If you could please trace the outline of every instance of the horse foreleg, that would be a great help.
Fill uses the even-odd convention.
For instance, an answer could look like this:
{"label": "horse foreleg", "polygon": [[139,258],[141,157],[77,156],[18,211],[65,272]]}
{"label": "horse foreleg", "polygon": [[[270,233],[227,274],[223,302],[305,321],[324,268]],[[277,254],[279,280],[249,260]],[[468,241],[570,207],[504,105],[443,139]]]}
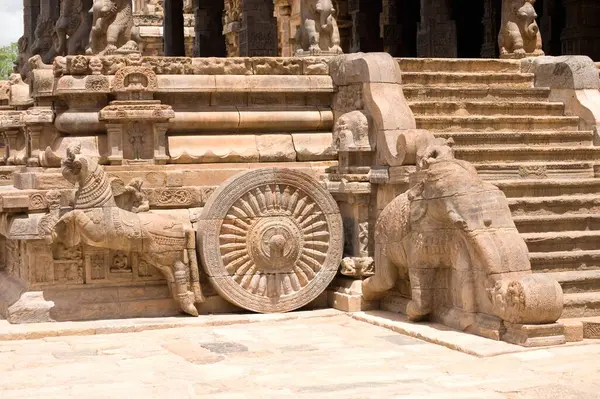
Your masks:
{"label": "horse foreleg", "polygon": [[187,289],[188,287],[189,279],[185,264],[180,261],[176,261],[174,265],[175,273],[174,272],[175,278],[176,298],[180,305],[182,310],[187,313],[194,316],[198,316],[199,314],[194,304],[194,299],[195,295]]}
{"label": "horse foreleg", "polygon": [[186,263],[189,265],[192,289],[194,293],[196,303],[201,303],[205,301],[205,298],[201,289],[199,275],[199,269],[197,261],[195,232],[190,229],[186,229],[185,233],[186,239],[186,248],[184,252],[184,258],[188,258]]}

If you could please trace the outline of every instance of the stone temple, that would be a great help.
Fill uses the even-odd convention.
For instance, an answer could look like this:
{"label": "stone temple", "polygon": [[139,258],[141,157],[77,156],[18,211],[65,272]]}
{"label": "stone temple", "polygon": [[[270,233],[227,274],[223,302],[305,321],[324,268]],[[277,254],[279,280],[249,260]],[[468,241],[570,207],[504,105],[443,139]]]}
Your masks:
{"label": "stone temple", "polygon": [[0,82],[0,135],[4,150],[0,168],[0,314],[11,323],[26,323],[251,311],[267,313],[330,307],[350,312],[380,309],[404,314],[412,322],[430,321],[473,334],[526,346],[556,345],[599,336],[600,310],[600,184],[599,174],[600,76],[593,59],[600,59],[600,6],[593,0],[376,1],[274,0],[24,0],[25,33],[19,41],[20,54],[10,81]]}

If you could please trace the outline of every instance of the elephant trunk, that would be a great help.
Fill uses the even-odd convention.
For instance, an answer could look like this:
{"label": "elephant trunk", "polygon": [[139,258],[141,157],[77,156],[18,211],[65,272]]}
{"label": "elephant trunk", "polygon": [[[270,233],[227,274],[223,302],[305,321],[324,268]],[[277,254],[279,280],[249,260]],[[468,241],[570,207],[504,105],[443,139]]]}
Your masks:
{"label": "elephant trunk", "polygon": [[479,273],[486,285],[478,288],[479,304],[483,300],[488,304],[483,310],[493,314],[510,323],[525,324],[538,324],[553,323],[561,316],[563,308],[563,294],[560,285],[553,279],[544,275],[532,274],[527,246],[515,228],[485,230],[468,234],[471,240],[473,267],[474,273]]}

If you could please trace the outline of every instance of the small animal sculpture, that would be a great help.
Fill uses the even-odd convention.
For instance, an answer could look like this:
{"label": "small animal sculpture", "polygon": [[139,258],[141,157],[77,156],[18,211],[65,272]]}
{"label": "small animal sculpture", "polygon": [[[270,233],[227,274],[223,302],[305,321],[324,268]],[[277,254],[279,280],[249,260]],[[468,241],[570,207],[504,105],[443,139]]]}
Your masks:
{"label": "small animal sculpture", "polygon": [[317,55],[323,52],[328,52],[336,54],[341,54],[342,50],[340,46],[340,37],[337,22],[334,16],[335,9],[331,0],[301,0],[300,6],[301,10],[301,27],[297,30],[295,39],[296,43],[296,53],[300,55],[307,52],[313,55]]}
{"label": "small animal sculpture", "polygon": [[522,58],[528,55],[539,56],[544,55],[542,48],[542,41],[540,31],[536,22],[537,14],[534,7],[535,0],[503,0],[501,19],[501,29],[498,37],[498,41],[501,57],[510,58],[508,57]]}

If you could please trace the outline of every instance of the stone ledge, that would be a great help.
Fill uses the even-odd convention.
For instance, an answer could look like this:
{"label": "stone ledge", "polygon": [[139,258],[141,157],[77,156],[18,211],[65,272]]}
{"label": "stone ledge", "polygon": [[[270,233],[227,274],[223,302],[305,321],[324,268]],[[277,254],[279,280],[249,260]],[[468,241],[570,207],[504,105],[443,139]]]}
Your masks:
{"label": "stone ledge", "polygon": [[[388,329],[404,335],[416,338],[474,356],[481,357],[490,357],[508,354],[538,350],[542,347],[524,347],[501,341],[497,341],[458,331],[436,323],[427,322],[415,323],[409,322],[405,316],[400,314],[386,311],[368,311],[348,314],[351,318]],[[599,344],[600,340],[586,340],[579,342],[567,343],[560,346],[561,348],[572,346]]]}
{"label": "stone ledge", "polygon": [[183,317],[146,318],[114,320],[104,320],[84,322],[53,322],[33,324],[22,324],[18,325],[10,324],[5,320],[0,320],[0,341],[41,339],[50,337],[110,334],[134,332],[185,327],[206,327],[276,321],[297,320],[324,317],[333,317],[343,313],[334,309],[320,309],[322,310],[303,311],[281,314],[240,314],[218,315],[204,315],[197,318]]}

